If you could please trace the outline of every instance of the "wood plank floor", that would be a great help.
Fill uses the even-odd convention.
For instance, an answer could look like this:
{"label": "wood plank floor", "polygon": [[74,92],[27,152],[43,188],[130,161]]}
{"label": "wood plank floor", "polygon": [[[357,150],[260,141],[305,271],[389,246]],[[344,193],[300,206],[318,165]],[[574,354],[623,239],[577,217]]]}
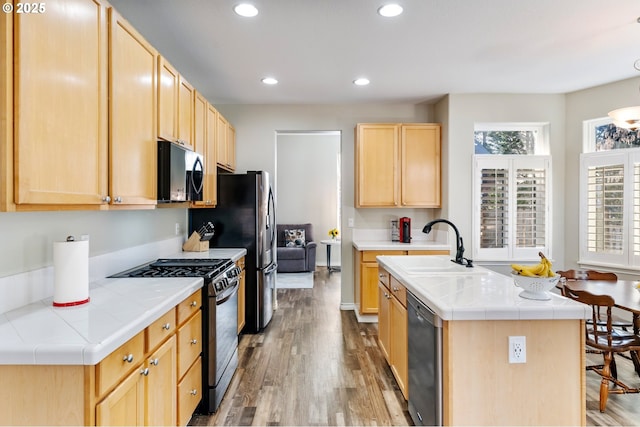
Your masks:
{"label": "wood plank floor", "polygon": [[[353,311],[340,311],[340,273],[329,274],[323,269],[314,273],[314,289],[278,289],[278,308],[269,326],[263,333],[241,336],[239,367],[218,411],[210,416],[194,415],[189,425],[243,425],[412,425],[405,402],[377,345],[377,324],[358,324]],[[602,415],[598,409],[599,376],[592,372],[587,372],[587,426],[621,425],[640,425],[640,395],[610,395],[606,412]],[[640,380],[634,371],[630,361],[622,359],[618,361],[619,376],[631,379],[630,385],[638,384]]]}

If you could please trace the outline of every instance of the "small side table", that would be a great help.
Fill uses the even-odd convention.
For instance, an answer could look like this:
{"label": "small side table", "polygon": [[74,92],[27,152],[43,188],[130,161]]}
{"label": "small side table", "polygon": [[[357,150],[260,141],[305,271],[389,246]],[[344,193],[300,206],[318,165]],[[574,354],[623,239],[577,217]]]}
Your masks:
{"label": "small side table", "polygon": [[341,241],[339,239],[333,240],[335,239],[329,239],[325,240],[321,240],[320,243],[324,245],[326,245],[327,265],[327,269],[329,272],[336,271],[340,271],[340,267],[331,267],[331,261],[330,263],[331,255],[331,246],[336,245],[340,245]]}

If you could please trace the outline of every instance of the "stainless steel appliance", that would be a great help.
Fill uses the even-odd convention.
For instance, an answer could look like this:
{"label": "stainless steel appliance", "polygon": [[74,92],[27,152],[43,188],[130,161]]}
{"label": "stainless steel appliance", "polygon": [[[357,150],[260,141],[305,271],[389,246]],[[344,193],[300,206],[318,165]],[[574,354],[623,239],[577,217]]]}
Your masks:
{"label": "stainless steel appliance", "polygon": [[246,248],[245,267],[246,277],[245,281],[246,299],[245,310],[246,322],[243,332],[254,333],[266,327],[272,318],[274,306],[275,274],[277,267],[275,260],[276,244],[276,227],[275,204],[267,172],[259,171],[251,171],[244,174],[218,174],[218,198],[217,207],[213,209],[189,209],[189,233],[199,229],[204,223],[213,222],[215,229],[215,235],[210,242],[210,247],[239,248]]}
{"label": "stainless steel appliance", "polygon": [[408,409],[411,417],[415,425],[442,425],[442,320],[432,311],[412,294],[407,291],[408,329],[408,386],[409,390]]}
{"label": "stainless steel appliance", "polygon": [[181,202],[189,200],[202,200],[203,178],[204,173],[203,156],[180,145],[167,141],[158,141],[157,166],[157,198],[159,203],[177,202]]}
{"label": "stainless steel appliance", "polygon": [[203,277],[202,334],[203,338],[202,365],[203,396],[199,410],[204,413],[211,413],[216,411],[238,365],[238,338],[237,333],[239,268],[229,259],[197,259],[161,259],[117,274],[110,277],[132,277],[136,278],[155,277]]}

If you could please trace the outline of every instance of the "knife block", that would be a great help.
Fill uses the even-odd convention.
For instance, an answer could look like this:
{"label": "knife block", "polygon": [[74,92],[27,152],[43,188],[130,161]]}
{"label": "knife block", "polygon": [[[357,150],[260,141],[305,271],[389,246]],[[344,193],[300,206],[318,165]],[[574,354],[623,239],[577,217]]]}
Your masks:
{"label": "knife block", "polygon": [[201,252],[209,250],[209,241],[200,241],[201,237],[198,233],[194,231],[186,242],[182,246],[183,251],[190,252]]}

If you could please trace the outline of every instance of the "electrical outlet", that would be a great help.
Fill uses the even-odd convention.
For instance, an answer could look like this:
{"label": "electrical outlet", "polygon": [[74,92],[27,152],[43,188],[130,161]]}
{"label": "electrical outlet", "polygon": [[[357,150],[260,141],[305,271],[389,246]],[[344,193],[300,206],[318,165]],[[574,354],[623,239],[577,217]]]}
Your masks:
{"label": "electrical outlet", "polygon": [[526,336],[509,336],[509,363],[526,363]]}
{"label": "electrical outlet", "polygon": [[180,223],[175,223],[175,235],[180,235],[181,230],[180,227]]}
{"label": "electrical outlet", "polygon": [[348,218],[348,226],[349,228],[353,228],[354,226],[354,218]]}

